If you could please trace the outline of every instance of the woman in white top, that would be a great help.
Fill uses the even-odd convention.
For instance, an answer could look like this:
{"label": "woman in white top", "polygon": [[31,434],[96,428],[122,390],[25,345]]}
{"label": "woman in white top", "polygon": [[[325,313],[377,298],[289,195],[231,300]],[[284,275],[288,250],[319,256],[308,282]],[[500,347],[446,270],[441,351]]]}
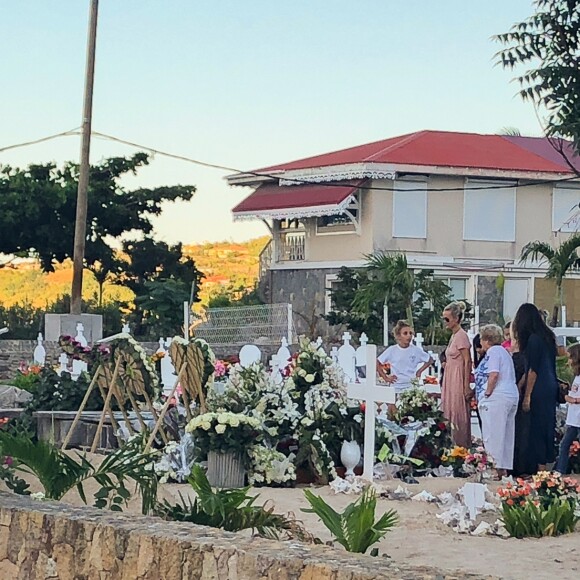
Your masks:
{"label": "woman in white top", "polygon": [[478,408],[482,423],[482,435],[484,447],[493,460],[497,471],[498,478],[500,478],[513,468],[515,427],[515,419],[519,397],[512,358],[506,349],[501,346],[503,339],[503,331],[498,325],[487,325],[480,329],[481,345],[486,354],[484,359],[487,375],[486,388],[478,404]]}
{"label": "woman in white top", "polygon": [[[409,388],[412,380],[420,377],[421,375],[433,362],[432,358],[421,348],[412,343],[414,333],[412,328],[406,321],[400,320],[395,326],[393,332],[397,344],[389,347],[378,357],[378,371],[380,376],[388,383],[394,385],[397,392],[401,392]],[[391,373],[387,375],[383,367],[388,362],[391,367]]]}

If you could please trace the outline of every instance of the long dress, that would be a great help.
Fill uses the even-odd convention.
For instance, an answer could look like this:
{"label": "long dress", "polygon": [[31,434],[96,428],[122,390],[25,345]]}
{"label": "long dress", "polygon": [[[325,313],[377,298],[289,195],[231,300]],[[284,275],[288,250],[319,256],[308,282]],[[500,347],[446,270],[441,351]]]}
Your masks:
{"label": "long dress", "polygon": [[533,467],[533,474],[537,469],[538,465],[544,465],[555,461],[556,452],[555,445],[556,411],[558,403],[558,387],[555,362],[556,358],[556,350],[554,346],[547,343],[538,335],[531,335],[525,352],[528,370],[536,373],[537,377],[531,397],[529,443],[526,453],[527,463]]}
{"label": "long dress", "polygon": [[465,349],[470,350],[470,343],[467,333],[461,329],[454,334],[446,351],[446,364],[441,393],[442,412],[451,425],[452,437],[455,444],[467,448],[471,448],[471,428],[470,405],[466,400],[464,392],[465,382],[465,365],[461,351]]}
{"label": "long dress", "polygon": [[[522,408],[525,389],[525,383],[520,392],[518,407],[515,424],[515,441],[514,454],[513,475],[517,476],[534,474],[537,469],[537,465],[533,463],[533,458],[529,454],[530,436],[531,413],[524,413]],[[526,373],[526,369],[527,365],[524,353],[520,352],[516,352],[512,355],[516,377],[516,381],[519,385],[520,380]]]}

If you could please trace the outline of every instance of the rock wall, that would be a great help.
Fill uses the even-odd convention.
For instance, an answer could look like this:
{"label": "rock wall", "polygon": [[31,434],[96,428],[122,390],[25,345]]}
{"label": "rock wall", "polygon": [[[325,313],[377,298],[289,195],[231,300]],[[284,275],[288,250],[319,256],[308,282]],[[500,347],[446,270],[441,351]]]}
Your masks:
{"label": "rock wall", "polygon": [[371,580],[408,578],[419,579],[477,579],[482,577],[462,573],[454,574],[430,568],[402,566],[385,559],[354,555],[323,546],[310,546],[295,542],[282,543],[189,524],[166,522],[156,518],[102,511],[91,508],[75,508],[59,503],[35,501],[23,496],[0,492],[0,578],[8,580],[94,580],[259,580]]}

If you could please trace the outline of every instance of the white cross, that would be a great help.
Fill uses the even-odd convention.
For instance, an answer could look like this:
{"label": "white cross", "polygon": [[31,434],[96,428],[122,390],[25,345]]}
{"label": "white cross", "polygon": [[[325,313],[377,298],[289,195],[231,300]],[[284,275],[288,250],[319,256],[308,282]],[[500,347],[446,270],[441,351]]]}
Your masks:
{"label": "white cross", "polygon": [[344,344],[349,344],[352,337],[348,331],[345,331],[342,337]]}
{"label": "white cross", "polygon": [[380,402],[394,404],[396,399],[394,387],[378,385],[376,381],[376,362],[377,356],[376,345],[366,345],[366,379],[358,383],[349,383],[347,389],[347,398],[363,401],[365,402],[364,457],[363,479],[364,478],[372,482],[373,476],[375,441],[375,403]]}
{"label": "white cross", "polygon": [[280,367],[280,363],[279,359],[277,355],[272,355],[269,363],[271,370],[271,375],[273,380],[275,384],[280,385],[283,381],[283,379]]}

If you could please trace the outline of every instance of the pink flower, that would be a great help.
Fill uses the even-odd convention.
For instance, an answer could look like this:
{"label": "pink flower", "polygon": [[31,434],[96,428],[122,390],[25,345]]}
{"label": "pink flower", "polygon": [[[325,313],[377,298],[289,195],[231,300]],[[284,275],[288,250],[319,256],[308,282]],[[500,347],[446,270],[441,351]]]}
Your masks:
{"label": "pink flower", "polygon": [[8,466],[11,466],[13,463],[13,458],[9,456],[6,456],[4,459],[4,464]]}
{"label": "pink flower", "polygon": [[214,372],[216,377],[221,377],[225,376],[226,372],[226,366],[223,361],[219,359],[215,361],[214,366]]}

